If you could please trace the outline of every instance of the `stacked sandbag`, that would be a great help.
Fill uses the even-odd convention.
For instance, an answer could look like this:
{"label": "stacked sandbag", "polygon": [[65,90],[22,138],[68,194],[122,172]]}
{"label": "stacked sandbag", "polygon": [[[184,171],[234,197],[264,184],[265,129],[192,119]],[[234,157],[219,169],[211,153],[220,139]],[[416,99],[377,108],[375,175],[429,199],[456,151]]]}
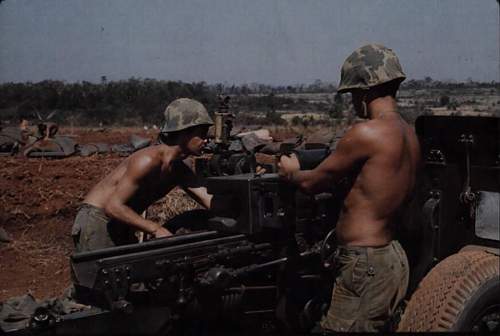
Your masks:
{"label": "stacked sandbag", "polygon": [[20,151],[22,147],[23,147],[37,140],[35,137],[31,136],[31,132],[28,130],[24,130],[18,127],[6,127],[0,130],[0,155],[5,156],[14,155]]}
{"label": "stacked sandbag", "polygon": [[26,156],[32,158],[38,157],[51,158],[63,158],[72,155],[76,152],[76,144],[75,140],[70,137],[66,136],[56,136],[53,138],[47,138],[36,142],[26,148],[23,153]]}

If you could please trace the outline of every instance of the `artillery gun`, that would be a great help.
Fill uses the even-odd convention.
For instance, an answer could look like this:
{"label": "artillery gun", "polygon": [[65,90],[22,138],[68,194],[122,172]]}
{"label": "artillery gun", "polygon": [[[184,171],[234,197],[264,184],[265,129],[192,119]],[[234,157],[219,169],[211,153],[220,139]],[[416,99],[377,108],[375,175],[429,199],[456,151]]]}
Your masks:
{"label": "artillery gun", "polygon": [[[214,195],[216,205],[203,230],[168,238],[73,255],[70,260],[77,300],[92,307],[81,312],[58,316],[41,311],[33,315],[27,328],[4,331],[22,334],[93,334],[189,334],[206,333],[221,334],[227,330],[244,334],[285,333],[307,333],[328,307],[333,276],[331,255],[335,249],[334,228],[342,202],[342,188],[334,187],[332,192],[314,196],[304,195],[284,183],[274,174],[257,175],[251,172],[245,174],[214,176],[206,178],[207,189]],[[407,299],[392,321],[387,321],[387,331],[457,331],[498,332],[500,327],[499,228],[500,189],[500,118],[423,116],[417,119],[416,126],[424,162],[412,201],[401,215],[397,235],[409,257],[411,274]],[[317,162],[322,159],[316,151]]]}

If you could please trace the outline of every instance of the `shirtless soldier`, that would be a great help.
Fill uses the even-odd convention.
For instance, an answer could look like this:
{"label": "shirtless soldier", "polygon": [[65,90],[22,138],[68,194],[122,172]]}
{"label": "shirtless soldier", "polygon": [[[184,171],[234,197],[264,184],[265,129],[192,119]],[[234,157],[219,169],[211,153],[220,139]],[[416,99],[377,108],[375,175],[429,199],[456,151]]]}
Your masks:
{"label": "shirtless soldier", "polygon": [[352,186],[347,193],[336,229],[337,240],[339,245],[337,263],[338,269],[329,310],[320,323],[323,331],[379,331],[394,311],[399,302],[405,296],[408,284],[409,268],[405,252],[397,241],[393,240],[394,221],[396,212],[408,198],[414,186],[420,153],[418,141],[413,129],[402,119],[397,110],[396,95],[399,85],[405,78],[398,59],[393,51],[381,45],[370,44],[357,49],[346,60],[342,68],[339,93],[351,92],[354,109],[360,117],[370,119],[350,128],[339,142],[335,151],[313,170],[300,170],[297,158],[283,156],[280,161],[280,175],[306,192],[317,193],[324,191],[347,175],[353,177]]}
{"label": "shirtless soldier", "polygon": [[195,174],[181,161],[189,155],[199,155],[206,139],[208,128],[213,123],[205,107],[200,103],[192,99],[182,98],[172,102],[165,110],[165,122],[159,137],[161,144],[143,149],[131,155],[95,186],[91,190],[85,198],[76,217],[72,230],[72,235],[75,241],[76,253],[137,242],[134,234],[136,230],[150,234],[156,238],[170,236],[171,232],[159,224],[141,217],[141,213],[150,205],[167,194],[176,186],[180,186],[194,199],[206,208],[210,208],[211,198],[206,189],[197,184]]}

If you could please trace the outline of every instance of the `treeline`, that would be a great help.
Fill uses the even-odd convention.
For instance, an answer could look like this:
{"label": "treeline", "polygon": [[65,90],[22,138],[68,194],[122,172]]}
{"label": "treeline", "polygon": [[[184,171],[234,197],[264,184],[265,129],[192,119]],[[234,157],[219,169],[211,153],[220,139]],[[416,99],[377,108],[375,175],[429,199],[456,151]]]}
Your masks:
{"label": "treeline", "polygon": [[[199,100],[212,112],[216,110],[218,102],[217,98],[219,94],[232,96],[231,110],[240,115],[241,122],[252,123],[282,123],[279,112],[285,110],[326,113],[333,118],[341,117],[343,112],[349,105],[338,96],[334,98],[335,85],[318,80],[308,85],[303,84],[291,86],[274,86],[254,83],[239,86],[223,84],[208,84],[204,82],[185,83],[178,81],[163,81],[151,79],[140,79],[132,78],[128,80],[108,82],[104,76],[99,83],[82,82],[68,83],[60,81],[48,80],[36,83],[10,83],[0,84],[0,122],[17,120],[21,115],[34,119],[52,117],[51,120],[61,124],[88,125],[120,125],[161,124],[165,107],[176,98],[187,97]],[[459,83],[443,83],[427,77],[423,80],[409,80],[403,83],[403,89],[436,88],[454,89],[491,87],[498,88],[500,83],[479,83],[475,82]],[[326,99],[315,100],[306,95],[300,95],[309,93],[324,93],[333,94]]]}
{"label": "treeline", "polygon": [[412,79],[404,81],[401,85],[401,89],[429,89],[433,88],[438,89],[446,89],[450,90],[457,89],[486,88],[500,88],[500,82],[478,82],[470,80],[466,82],[446,82],[437,80],[433,80],[431,77],[426,77],[421,80]]}
{"label": "treeline", "polygon": [[[51,114],[51,120],[63,124],[87,125],[110,124],[128,125],[149,124],[160,124],[166,107],[171,101],[181,97],[193,98],[201,102],[212,112],[216,110],[218,102],[217,98],[219,94],[232,96],[231,110],[236,113],[261,112],[265,115],[263,122],[282,122],[276,111],[288,109],[307,111],[311,110],[328,112],[329,104],[321,103],[311,103],[305,98],[291,98],[279,94],[286,93],[333,92],[334,88],[317,81],[310,85],[300,85],[296,87],[274,86],[259,84],[251,84],[239,86],[219,84],[209,85],[204,82],[185,83],[178,81],[162,81],[151,79],[134,79],[109,82],[103,77],[101,83],[80,82],[74,83],[66,83],[61,81],[49,80],[36,83],[6,83],[0,85],[0,117],[2,121],[15,120],[22,116],[34,119],[45,119]],[[246,117],[252,119],[252,115]]]}
{"label": "treeline", "polygon": [[27,115],[32,118],[40,116],[43,118],[56,110],[53,120],[57,122],[73,122],[77,124],[107,124],[118,123],[122,124],[142,122],[147,123],[159,123],[162,118],[162,114],[167,104],[178,97],[187,97],[197,99],[212,110],[216,103],[216,92],[203,82],[195,83],[185,83],[173,81],[166,81],[130,79],[126,81],[106,82],[98,84],[88,82],[70,83],[49,80],[36,83],[8,83],[0,85],[0,109],[2,113],[2,119],[16,117],[20,115]]}

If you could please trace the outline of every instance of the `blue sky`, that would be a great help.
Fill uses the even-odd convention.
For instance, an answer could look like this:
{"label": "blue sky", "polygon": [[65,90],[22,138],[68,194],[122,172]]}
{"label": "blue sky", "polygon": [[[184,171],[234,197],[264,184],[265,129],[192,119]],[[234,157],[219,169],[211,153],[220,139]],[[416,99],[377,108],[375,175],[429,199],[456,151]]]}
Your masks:
{"label": "blue sky", "polygon": [[126,79],[131,77],[189,81],[283,84],[309,83],[317,79],[338,83],[342,62],[357,47],[370,42],[382,43],[396,51],[408,77],[418,79],[430,76],[435,79],[460,81],[470,79],[481,81],[499,80],[499,8],[496,0],[317,0],[313,1],[243,0],[45,0],[7,0],[0,5],[0,82],[17,82],[56,79],[72,82],[84,80],[98,82],[103,74],[110,80]]}

